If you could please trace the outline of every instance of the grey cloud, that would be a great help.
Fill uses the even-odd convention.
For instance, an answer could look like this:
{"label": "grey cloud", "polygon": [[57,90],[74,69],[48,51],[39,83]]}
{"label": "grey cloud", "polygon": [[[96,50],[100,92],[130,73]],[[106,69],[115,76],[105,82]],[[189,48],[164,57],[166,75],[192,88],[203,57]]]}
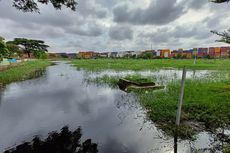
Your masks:
{"label": "grey cloud", "polygon": [[113,9],[113,5],[114,6],[118,3],[120,2],[117,0],[96,0],[96,2],[101,4],[107,8],[111,9],[112,7]]}
{"label": "grey cloud", "polygon": [[221,19],[217,17],[215,18],[208,18],[205,20],[207,23],[208,27],[212,28],[216,28],[219,24],[221,21]]}
{"label": "grey cloud", "polygon": [[52,10],[54,9],[50,6],[44,7],[40,10],[44,13],[39,14],[35,13],[24,13],[20,11],[17,10],[11,6],[11,2],[9,1],[1,1],[0,10],[0,18],[4,18],[7,19],[20,23],[24,25],[25,24],[33,23],[42,26],[46,25],[59,26],[61,27],[69,25],[73,22],[73,16],[71,16],[66,12],[63,10],[64,11],[60,11]]}
{"label": "grey cloud", "polygon": [[189,27],[191,26],[186,26],[182,25],[184,26],[178,26],[174,28],[176,29],[172,32],[172,36],[176,38],[187,38],[192,37],[197,34],[198,30],[196,27],[197,26],[195,26],[191,28]]}
{"label": "grey cloud", "polygon": [[102,6],[94,2],[96,1],[92,0],[90,1],[86,0],[79,0],[78,3],[77,12],[85,17],[89,17],[90,16],[100,18],[105,18],[107,15],[107,9],[102,7]]}
{"label": "grey cloud", "polygon": [[208,28],[206,24],[202,25],[201,22],[199,25],[198,23],[193,25],[187,24],[181,25],[174,28],[159,28],[153,32],[145,32],[138,35],[142,38],[146,38],[153,42],[154,43],[169,43],[173,41],[186,40],[194,38],[198,40],[201,40],[207,38],[211,36],[210,30]]}
{"label": "grey cloud", "polygon": [[166,28],[158,28],[156,31],[152,32],[148,32],[146,33],[144,32],[140,34],[139,35],[140,38],[146,38],[155,43],[163,43],[169,41],[170,37],[171,37],[170,34],[170,29]]}
{"label": "grey cloud", "polygon": [[129,39],[129,40],[133,39],[133,31],[130,27],[126,26],[114,26],[110,28],[109,33],[110,38],[116,40],[122,40]]}
{"label": "grey cloud", "polygon": [[209,3],[209,1],[207,0],[186,0],[186,3],[188,3],[188,8],[196,9],[200,9],[205,6],[205,5]]}
{"label": "grey cloud", "polygon": [[184,13],[184,9],[182,5],[175,0],[159,0],[155,1],[152,1],[147,9],[139,9],[141,8],[131,10],[127,5],[118,6],[113,9],[114,19],[115,22],[122,23],[129,23],[139,25],[144,25],[148,24],[161,25],[169,23],[175,20],[179,17]]}
{"label": "grey cloud", "polygon": [[77,25],[66,28],[66,32],[71,34],[75,34],[83,36],[100,36],[103,32],[103,26],[92,22],[90,22],[81,26],[77,26]]}

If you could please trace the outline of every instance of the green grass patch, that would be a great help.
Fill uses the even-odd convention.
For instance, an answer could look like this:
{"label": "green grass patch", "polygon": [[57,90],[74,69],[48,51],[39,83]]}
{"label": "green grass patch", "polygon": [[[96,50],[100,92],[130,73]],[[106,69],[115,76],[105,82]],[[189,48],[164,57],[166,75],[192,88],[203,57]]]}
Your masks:
{"label": "green grass patch", "polygon": [[167,68],[183,68],[184,66],[189,69],[206,70],[230,70],[230,60],[228,59],[199,59],[197,60],[197,64],[193,65],[193,60],[185,59],[187,60],[166,59],[142,60],[144,59],[87,59],[89,60],[83,59],[81,59],[76,60],[72,60],[72,63],[79,68],[81,68],[92,71],[97,71],[109,69],[112,70],[136,70],[134,71],[141,70],[147,70]]}
{"label": "green grass patch", "polygon": [[0,83],[5,84],[11,83],[12,82],[21,80],[29,78],[31,74],[37,70],[42,69],[50,65],[51,63],[50,61],[46,60],[37,60],[33,61],[25,62],[16,67],[11,68],[2,72],[0,72]]}
{"label": "green grass patch", "polygon": [[[209,129],[214,129],[220,127],[229,127],[230,123],[230,82],[228,81],[213,82],[200,80],[186,80],[185,90],[184,103],[183,103],[181,120],[182,124],[187,121],[198,122],[204,123],[205,127]],[[167,126],[163,126],[164,130],[168,131],[171,127],[169,126],[175,124],[176,112],[180,88],[180,82],[175,82],[169,83],[166,90],[154,91],[149,91],[147,92],[142,90],[134,91],[140,99],[141,104],[147,108],[150,119],[157,123],[162,124],[167,124]],[[193,133],[192,131],[191,135],[187,134],[189,138]]]}
{"label": "green grass patch", "polygon": [[[181,124],[178,135],[182,138],[191,138],[197,131],[191,127],[186,123],[190,122],[199,123],[203,123],[207,129],[215,129],[220,127],[224,127],[226,128],[230,126],[230,79],[219,79],[214,80],[212,77],[204,79],[196,79],[192,80],[190,79],[186,80],[185,86],[185,90],[184,101],[182,109]],[[170,135],[173,135],[175,128],[175,124],[177,105],[179,96],[180,88],[180,81],[177,80],[169,83],[166,89],[160,90],[155,91],[150,89],[146,90],[140,89],[132,89],[128,91],[135,93],[138,97],[142,106],[146,108],[148,117],[158,125],[164,131]],[[106,76],[90,79],[95,83],[104,84],[108,84],[112,86],[112,87],[116,87],[120,77],[112,77],[105,75]],[[141,76],[127,76],[126,78],[135,80],[139,80]],[[153,81],[155,78],[148,77],[145,79]]]}
{"label": "green grass patch", "polygon": [[[198,70],[216,70],[218,71],[213,71],[211,76],[193,79],[187,79],[185,85],[185,90],[184,101],[182,109],[181,125],[179,131],[179,137],[186,138],[191,138],[196,133],[197,129],[191,127],[192,123],[201,123],[207,129],[215,129],[220,127],[229,128],[230,124],[230,59],[216,59],[201,59],[197,60],[197,64],[193,65],[193,60],[187,60],[163,59],[154,60],[132,59],[93,59],[91,60],[73,60],[72,62],[78,69],[82,68],[86,70],[92,71],[115,70],[134,70],[132,71],[147,70],[164,69],[177,68],[181,69],[185,66],[187,69]],[[176,112],[180,89],[180,80],[168,81],[166,89],[154,91],[153,90],[133,89],[129,90],[130,92],[134,92],[139,98],[141,105],[145,107],[147,111],[148,117],[152,120],[166,132],[171,135],[174,133],[175,129]],[[108,84],[115,87],[120,77],[103,76],[92,79],[95,83],[104,84]],[[139,80],[140,82],[140,76],[128,76],[128,79]],[[150,78],[154,82],[154,78]],[[146,81],[151,81],[149,80],[143,79]]]}
{"label": "green grass patch", "polygon": [[124,78],[124,79],[132,81],[138,83],[146,83],[153,82],[157,79],[153,77],[144,77],[140,75],[128,75],[122,78]]}
{"label": "green grass patch", "polygon": [[228,146],[224,149],[224,153],[230,153],[230,145]]}
{"label": "green grass patch", "polygon": [[157,79],[154,77],[146,76],[144,77],[140,75],[136,74],[137,75],[127,75],[123,77],[118,76],[114,76],[104,75],[100,77],[92,78],[86,78],[85,81],[89,83],[102,84],[106,84],[112,87],[117,87],[118,83],[120,78],[122,78],[132,81],[139,83],[144,83],[153,82]]}

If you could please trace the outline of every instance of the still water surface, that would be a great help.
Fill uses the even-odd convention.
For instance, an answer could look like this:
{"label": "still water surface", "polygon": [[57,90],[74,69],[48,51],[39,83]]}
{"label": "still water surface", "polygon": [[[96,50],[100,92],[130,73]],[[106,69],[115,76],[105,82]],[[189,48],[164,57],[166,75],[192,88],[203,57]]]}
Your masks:
{"label": "still water surface", "polygon": [[[106,86],[97,86],[92,84],[88,84],[84,81],[86,72],[82,70],[78,71],[73,67],[67,63],[63,62],[57,62],[57,65],[51,66],[46,69],[45,74],[38,78],[9,84],[4,91],[0,93],[0,152],[4,151],[7,147],[11,147],[22,142],[31,140],[36,135],[45,138],[49,132],[56,130],[60,130],[63,126],[67,125],[72,129],[76,129],[81,126],[83,134],[83,140],[91,138],[93,142],[98,144],[99,153],[146,153],[150,152],[163,153],[169,153],[173,152],[173,138],[164,136],[160,130],[151,122],[146,117],[145,110],[139,104],[135,96],[116,89],[112,89]],[[178,153],[191,152],[193,148],[208,148],[212,140],[208,133],[205,132],[200,134],[195,142],[191,143],[188,141],[179,141],[178,149]]]}

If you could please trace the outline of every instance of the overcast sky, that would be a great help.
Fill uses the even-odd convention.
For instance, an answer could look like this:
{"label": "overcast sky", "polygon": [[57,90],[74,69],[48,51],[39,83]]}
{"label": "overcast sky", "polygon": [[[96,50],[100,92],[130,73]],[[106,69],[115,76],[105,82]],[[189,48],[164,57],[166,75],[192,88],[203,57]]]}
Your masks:
{"label": "overcast sky", "polygon": [[42,39],[50,46],[49,50],[52,52],[75,52],[81,50],[111,51],[132,50],[141,50],[150,49],[152,44],[152,49],[168,48],[172,49],[181,48],[187,48],[211,46],[222,46],[227,44],[214,42],[218,37],[210,33],[210,30],[217,30],[224,31],[230,27],[230,3],[218,4],[211,3],[206,0],[77,0],[78,4],[76,13],[68,9],[56,10],[50,5],[42,5],[40,10],[41,14],[35,13],[24,13],[19,11],[12,7],[12,0],[0,0],[0,36],[4,37],[8,40],[18,37],[23,37],[35,39]]}

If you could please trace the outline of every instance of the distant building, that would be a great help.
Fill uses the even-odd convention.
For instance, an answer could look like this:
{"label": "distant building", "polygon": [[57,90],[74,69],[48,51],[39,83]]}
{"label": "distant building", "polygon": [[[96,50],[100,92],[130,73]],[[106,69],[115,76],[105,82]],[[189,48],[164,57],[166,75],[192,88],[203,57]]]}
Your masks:
{"label": "distant building", "polygon": [[230,47],[222,47],[220,48],[221,52],[221,58],[223,58],[230,57]]}
{"label": "distant building", "polygon": [[77,54],[75,53],[67,53],[68,58],[72,59],[77,57]]}
{"label": "distant building", "polygon": [[131,56],[135,58],[137,58],[141,56],[142,55],[142,51],[135,51],[131,53]]}
{"label": "distant building", "polygon": [[171,53],[171,57],[177,57],[179,53],[178,50],[173,50]]}
{"label": "distant building", "polygon": [[108,55],[108,57],[113,58],[117,58],[118,54],[118,52],[109,52]]}
{"label": "distant building", "polygon": [[63,53],[65,52],[61,53],[56,53],[58,58],[68,58],[68,57],[67,53]]}
{"label": "distant building", "polygon": [[108,58],[109,57],[109,53],[107,52],[101,52],[103,53],[98,53],[98,57],[103,58]]}
{"label": "distant building", "polygon": [[219,47],[210,47],[208,53],[209,57],[212,58],[220,58],[221,56],[221,48]]}
{"label": "distant building", "polygon": [[117,57],[122,58],[125,56],[125,52],[124,51],[120,51],[119,53],[118,51]]}
{"label": "distant building", "polygon": [[84,51],[78,53],[79,58],[88,59],[95,58],[96,53],[92,51],[90,51],[82,52]]}
{"label": "distant building", "polygon": [[147,53],[152,53],[150,54],[154,57],[157,56],[157,52],[154,50],[146,50],[142,52],[142,54]]}
{"label": "distant building", "polygon": [[198,58],[202,58],[207,57],[208,53],[208,50],[210,49],[206,48],[198,48],[197,58],[198,56]]}
{"label": "distant building", "polygon": [[157,56],[159,57],[160,56],[162,58],[169,58],[170,57],[171,51],[168,49],[161,49],[157,51]]}
{"label": "distant building", "polygon": [[192,52],[194,50],[184,50],[182,53],[182,57],[184,58],[191,59],[193,55]]}
{"label": "distant building", "polygon": [[123,57],[128,58],[132,57],[132,53],[133,55],[134,51],[124,51],[123,53]]}

